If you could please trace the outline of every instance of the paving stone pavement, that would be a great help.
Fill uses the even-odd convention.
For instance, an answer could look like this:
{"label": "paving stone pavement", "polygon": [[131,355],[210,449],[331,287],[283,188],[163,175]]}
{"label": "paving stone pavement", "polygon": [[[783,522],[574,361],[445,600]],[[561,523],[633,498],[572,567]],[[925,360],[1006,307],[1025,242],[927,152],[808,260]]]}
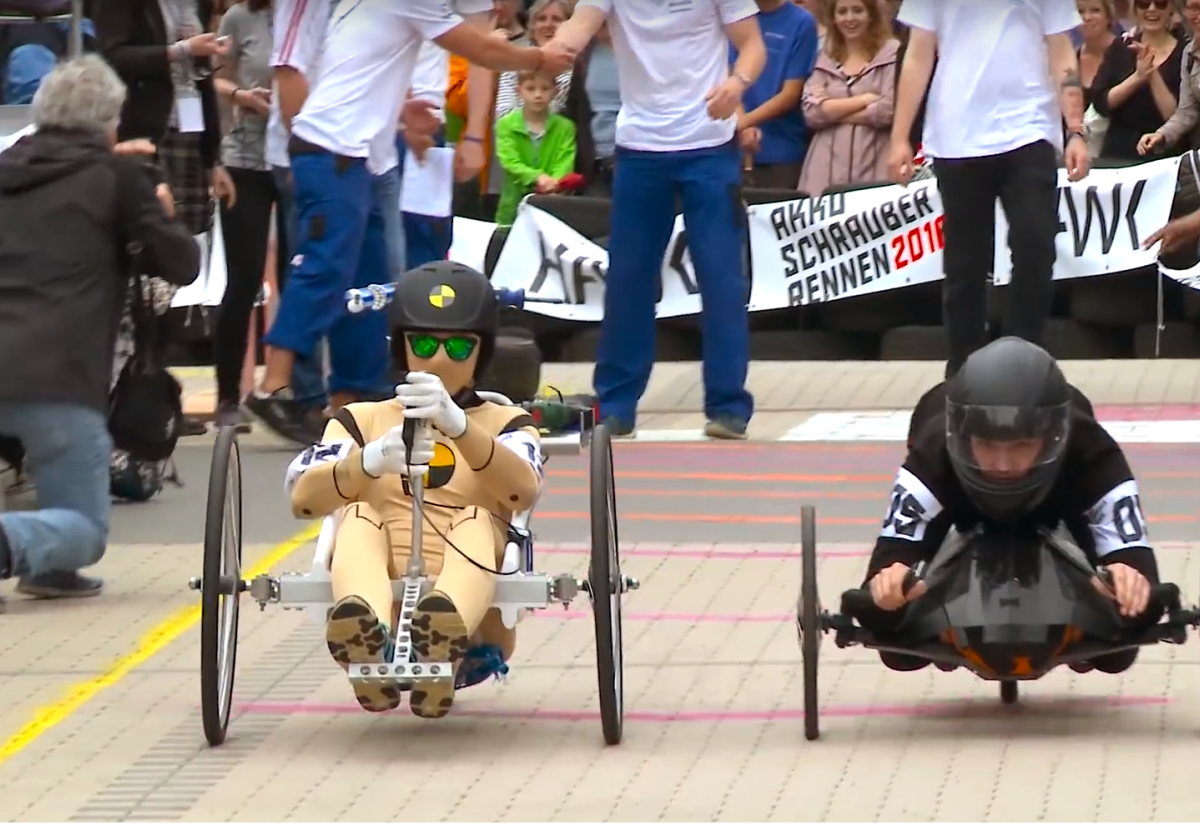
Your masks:
{"label": "paving stone pavement", "polygon": [[[827,444],[621,445],[617,470],[631,479],[621,494],[624,569],[643,584],[625,600],[625,742],[606,748],[600,735],[592,622],[584,601],[526,619],[509,679],[464,691],[449,719],[427,723],[401,711],[381,717],[362,713],[323,647],[320,630],[299,613],[243,605],[234,714],[228,742],[208,749],[199,718],[197,599],[183,586],[200,568],[206,446],[190,446],[188,486],[144,507],[119,507],[112,545],[99,568],[110,587],[101,598],[61,605],[10,597],[0,628],[0,820],[7,821],[1033,821],[1195,821],[1193,756],[1200,731],[1200,657],[1194,637],[1182,648],[1149,648],[1122,677],[1057,671],[1023,688],[1020,705],[1001,706],[996,686],[964,673],[891,673],[866,650],[838,650],[828,638],[821,651],[822,740],[803,740],[801,664],[793,618],[799,582],[798,546],[777,540],[793,529],[792,504],[752,504],[744,495],[824,497],[819,580],[826,605],[859,581],[900,445]],[[768,365],[754,380],[812,388],[843,371],[842,387],[776,401],[781,431],[795,425],[796,412],[902,408],[937,378],[938,366],[869,365]],[[1148,445],[1132,459],[1139,470],[1158,468],[1154,491],[1143,494],[1168,538],[1158,542],[1161,570],[1193,600],[1200,596],[1200,548],[1190,507],[1200,449]],[[270,559],[273,571],[307,568],[312,546],[279,544],[305,524],[286,520],[277,484],[287,453],[247,441],[248,532],[244,569]],[[1183,362],[1121,363],[1071,375],[1099,404],[1178,405],[1196,404],[1196,370]],[[549,502],[537,567],[582,575],[586,566],[583,488]],[[663,365],[648,396],[647,421],[697,415],[694,366]],[[579,466],[566,464],[551,472],[550,485],[585,485]],[[586,374],[547,366],[547,379],[565,383]],[[791,461],[805,474],[784,478],[773,468]],[[158,543],[123,536],[175,536]]]}

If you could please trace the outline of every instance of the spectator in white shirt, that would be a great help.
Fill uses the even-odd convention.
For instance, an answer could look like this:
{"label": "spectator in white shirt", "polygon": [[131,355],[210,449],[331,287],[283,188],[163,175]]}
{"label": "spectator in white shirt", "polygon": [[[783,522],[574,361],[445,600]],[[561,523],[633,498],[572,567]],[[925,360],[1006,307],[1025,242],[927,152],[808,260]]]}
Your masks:
{"label": "spectator in white shirt", "polygon": [[[276,319],[265,340],[270,349],[262,385],[247,399],[246,408],[272,430],[299,443],[313,443],[312,430],[303,422],[289,382],[296,356],[309,357],[320,337],[329,334],[332,373],[329,388],[332,404],[393,395],[387,339],[387,313],[370,313],[350,318],[345,312],[345,289],[390,280],[383,211],[373,187],[373,177],[397,165],[396,129],[403,112],[405,129],[429,136],[440,126],[431,102],[408,98],[422,43],[429,40],[491,69],[538,68],[562,71],[574,57],[560,47],[527,48],[516,46],[465,23],[443,0],[364,0],[337,4],[330,19],[317,82],[293,120],[289,149],[300,238]],[[459,5],[474,13],[485,0],[462,0]]]}
{"label": "spectator in white shirt", "polygon": [[1083,130],[1083,107],[1079,68],[1069,34],[1081,21],[1073,0],[1016,0],[981,3],[970,0],[906,0],[897,18],[911,30],[898,88],[889,162],[893,180],[907,186],[913,175],[913,152],[908,135],[931,77],[923,141],[924,156],[932,158],[944,213],[944,317],[950,349],[947,377],[955,373],[969,355],[987,342],[987,287],[994,260],[995,204],[999,199],[1008,221],[1012,271],[1001,331],[1040,344],[1050,307],[1058,225],[1058,160],[1066,124],[1065,164],[1071,180],[1079,180],[1088,173],[1089,161]]}
{"label": "spectator in white shirt", "polygon": [[[617,436],[634,434],[637,406],[650,378],[655,352],[655,311],[662,279],[662,262],[673,231],[677,196],[681,203],[702,303],[706,436],[729,439],[745,438],[754,400],[745,387],[749,356],[746,208],[741,196],[742,165],[735,118],[745,92],[764,69],[766,52],[752,0],[580,0],[571,18],[560,27],[554,40],[577,52],[588,44],[607,18],[615,50],[622,100],[617,126],[608,271],[605,286],[605,308],[594,379],[602,416]],[[730,42],[739,56],[731,69],[727,55]]]}

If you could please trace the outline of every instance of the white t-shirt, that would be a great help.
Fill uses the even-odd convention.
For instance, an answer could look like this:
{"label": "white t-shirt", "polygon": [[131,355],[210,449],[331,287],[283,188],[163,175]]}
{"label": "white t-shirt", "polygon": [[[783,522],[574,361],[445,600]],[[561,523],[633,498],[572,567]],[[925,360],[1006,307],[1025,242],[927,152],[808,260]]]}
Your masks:
{"label": "white t-shirt", "polygon": [[369,170],[377,176],[396,165],[395,135],[400,109],[412,82],[422,43],[438,38],[463,22],[445,0],[341,0],[328,25],[319,78],[293,125],[293,135],[335,153],[367,160]]}
{"label": "white t-shirt", "polygon": [[641,151],[683,151],[715,147],[733,139],[736,129],[735,118],[717,122],[708,116],[706,94],[730,76],[728,40],[723,27],[758,14],[756,0],[580,0],[579,4],[599,8],[609,17],[623,102],[617,119],[616,142],[619,147]]}
{"label": "white t-shirt", "polygon": [[420,49],[417,67],[412,82],[412,91],[415,98],[434,102],[439,110],[439,115],[444,122],[445,116],[444,111],[449,80],[450,54],[432,41],[427,41]]}
{"label": "white t-shirt", "polygon": [[1061,111],[1058,101],[1058,85],[1050,76],[1045,36],[1068,32],[1082,23],[1074,0],[905,0],[897,18],[907,26],[934,32],[938,40],[938,62],[930,89],[923,136],[923,154],[933,158],[981,157],[1004,153],[1045,139],[1061,151],[1062,145]]}
{"label": "white t-shirt", "polygon": [[[274,0],[273,21],[274,42],[270,65],[274,67],[289,67],[301,73],[311,85],[316,79],[322,45],[331,10],[331,0]],[[274,166],[288,167],[290,163],[287,148],[289,133],[280,116],[278,91],[275,87],[270,111],[266,145],[266,160]]]}

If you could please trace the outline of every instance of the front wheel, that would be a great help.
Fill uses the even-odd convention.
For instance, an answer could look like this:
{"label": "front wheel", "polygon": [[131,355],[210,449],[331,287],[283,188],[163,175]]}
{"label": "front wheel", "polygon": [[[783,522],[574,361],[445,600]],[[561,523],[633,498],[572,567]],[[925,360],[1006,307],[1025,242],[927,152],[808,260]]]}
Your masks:
{"label": "front wheel", "polygon": [[623,736],[623,670],[622,607],[623,583],[620,561],[611,435],[605,425],[599,425],[592,431],[590,449],[590,501],[591,555],[588,576],[588,587],[594,618],[599,698],[603,736],[608,745],[620,744]]}
{"label": "front wheel", "polygon": [[820,734],[819,715],[819,657],[820,639],[823,632],[820,622],[820,604],[817,579],[817,558],[816,515],[814,507],[806,505],[801,510],[801,584],[798,617],[803,669],[805,737],[810,741],[818,739]]}

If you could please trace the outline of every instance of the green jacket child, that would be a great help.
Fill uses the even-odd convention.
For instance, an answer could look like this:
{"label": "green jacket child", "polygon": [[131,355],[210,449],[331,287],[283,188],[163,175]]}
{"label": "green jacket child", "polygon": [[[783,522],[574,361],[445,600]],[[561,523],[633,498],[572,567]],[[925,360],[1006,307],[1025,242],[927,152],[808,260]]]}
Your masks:
{"label": "green jacket child", "polygon": [[516,109],[498,120],[495,125],[497,156],[504,171],[505,178],[495,219],[498,225],[509,226],[514,222],[521,200],[532,190],[538,178],[544,174],[558,181],[574,171],[576,152],[576,129],[574,123],[563,115],[550,113],[547,117],[544,134],[539,142],[535,142],[526,125],[523,109]]}

